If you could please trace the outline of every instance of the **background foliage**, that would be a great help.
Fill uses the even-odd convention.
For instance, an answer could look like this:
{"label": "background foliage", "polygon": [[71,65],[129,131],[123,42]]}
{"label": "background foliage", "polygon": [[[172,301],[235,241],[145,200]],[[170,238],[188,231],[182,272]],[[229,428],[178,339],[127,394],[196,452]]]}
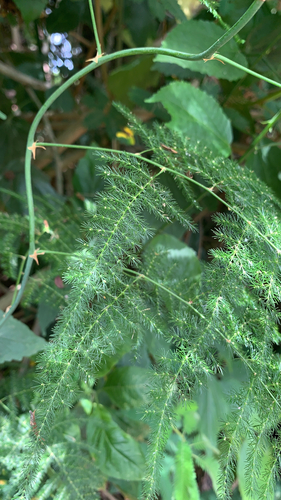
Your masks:
{"label": "background foliage", "polygon": [[[238,69],[218,61],[190,61],[159,55],[116,59],[83,77],[54,102],[37,129],[37,141],[107,148],[135,154],[147,149],[145,158],[155,164],[137,161],[137,157],[62,147],[37,150],[31,173],[34,192],[36,246],[43,253],[33,267],[21,304],[0,331],[1,397],[0,495],[2,499],[15,498],[25,472],[26,498],[139,498],[144,481],[146,494],[155,492],[153,473],[145,467],[148,452],[150,467],[155,453],[163,468],[158,471],[157,495],[164,500],[226,497],[231,491],[234,498],[280,498],[281,488],[277,480],[280,473],[279,307],[280,297],[279,273],[280,223],[280,124],[276,119],[265,135],[259,135],[280,109],[281,90]],[[1,38],[0,148],[1,164],[0,212],[1,254],[0,309],[4,312],[12,302],[28,252],[29,224],[25,194],[24,159],[28,130],[37,111],[55,89],[97,54],[87,0],[4,0],[0,6]],[[102,49],[107,54],[126,48],[157,45],[194,54],[206,49],[244,14],[251,1],[200,2],[183,0],[95,0],[94,5]],[[243,30],[220,50],[220,54],[280,83],[281,45],[280,1],[267,1]],[[112,231],[114,254],[105,252],[102,263],[103,282],[85,280],[95,266],[96,254],[105,241],[101,238],[91,245],[93,226],[105,236]],[[95,343],[85,343],[65,386],[59,386],[57,378],[97,316]],[[90,288],[75,317],[71,300],[84,284]],[[64,336],[60,352],[55,335],[70,314],[72,333]],[[105,318],[97,315],[120,294],[120,306]],[[140,265],[151,281],[142,282],[132,275]],[[46,430],[39,430],[53,403],[54,411]],[[204,323],[219,296],[218,315]],[[80,322],[83,310],[90,313],[87,322]],[[225,486],[219,473],[220,465],[225,473]],[[35,425],[30,418],[29,411],[35,411]],[[166,166],[166,172],[157,170],[157,166]],[[183,364],[187,352],[191,362]]]}

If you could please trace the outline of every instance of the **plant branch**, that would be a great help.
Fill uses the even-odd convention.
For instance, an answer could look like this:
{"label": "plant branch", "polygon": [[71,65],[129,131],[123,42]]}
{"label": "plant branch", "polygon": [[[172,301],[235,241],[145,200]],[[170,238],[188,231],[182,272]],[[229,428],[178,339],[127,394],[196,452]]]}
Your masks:
{"label": "plant branch", "polygon": [[25,86],[28,86],[36,90],[45,91],[53,86],[51,83],[45,82],[38,80],[19,71],[13,67],[10,66],[0,61],[0,73],[7,77],[20,83]]}

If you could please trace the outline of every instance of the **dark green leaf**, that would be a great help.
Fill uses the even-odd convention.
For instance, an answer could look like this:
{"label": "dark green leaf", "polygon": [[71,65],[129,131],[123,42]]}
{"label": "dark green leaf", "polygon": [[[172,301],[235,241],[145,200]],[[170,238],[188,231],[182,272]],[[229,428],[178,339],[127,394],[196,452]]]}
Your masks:
{"label": "dark green leaf", "polygon": [[129,31],[134,43],[138,46],[145,46],[148,38],[155,38],[157,31],[157,25],[156,21],[151,14],[148,4],[147,0],[135,2],[131,0],[124,0],[123,7],[123,21],[125,26]]}
{"label": "dark green leaf", "polygon": [[137,86],[144,89],[157,84],[161,75],[156,71],[151,71],[153,59],[151,56],[136,59],[128,65],[124,65],[111,73],[108,80],[108,88],[116,100],[130,106],[129,89],[132,87]]}
{"label": "dark green leaf", "polygon": [[164,108],[161,103],[150,103],[145,100],[152,96],[152,93],[146,90],[136,87],[132,87],[129,92],[129,96],[130,100],[138,106],[143,108],[152,113],[156,117],[164,121],[169,121],[169,115]]}
{"label": "dark green leaf", "polygon": [[254,170],[258,177],[268,185],[275,193],[281,199],[281,150],[277,147],[270,140],[266,140],[262,142],[262,147],[258,151],[254,151],[248,159],[246,164],[250,170]]}
{"label": "dark green leaf", "polygon": [[58,7],[53,9],[52,13],[48,17],[46,23],[47,30],[49,33],[60,32],[67,32],[71,30],[75,29],[81,20],[85,10],[86,2],[80,1],[66,0],[62,0],[58,5]]}
{"label": "dark green leaf", "polygon": [[99,368],[97,372],[95,372],[95,376],[98,378],[105,376],[122,357],[131,350],[132,345],[132,341],[129,339],[125,339],[120,345],[115,347],[115,352],[112,356],[104,355],[100,363]]}
{"label": "dark green leaf", "polygon": [[37,316],[41,330],[43,336],[46,336],[47,332],[47,328],[54,322],[59,313],[59,308],[58,304],[54,304],[46,300],[42,301],[40,301],[37,313]]}
{"label": "dark green leaf", "polygon": [[101,158],[96,155],[94,151],[88,151],[83,158],[79,160],[73,176],[73,182],[74,190],[79,193],[86,197],[93,197],[94,193],[101,189],[103,185],[103,181],[97,174],[96,166],[103,163]]}
{"label": "dark green leaf", "polygon": [[[183,299],[191,300],[193,296],[192,293],[186,285],[186,281],[190,282],[199,280],[201,273],[201,265],[194,250],[173,236],[168,234],[162,234],[153,238],[146,248],[146,253],[154,256],[154,265],[158,265],[165,269],[173,269],[173,273],[171,278],[173,285],[173,291],[180,294]],[[161,298],[170,312],[173,312],[173,297],[167,292],[163,290],[159,290],[158,293]],[[183,288],[183,283],[185,283],[185,288]]]}
{"label": "dark green leaf", "polygon": [[184,13],[181,9],[177,1],[178,0],[148,0],[149,7],[152,13],[159,21],[163,21],[166,15],[167,11],[171,14],[177,19],[182,22],[186,21],[186,17]]}
{"label": "dark green leaf", "polygon": [[26,23],[28,23],[40,17],[40,15],[46,5],[47,5],[48,1],[46,0],[14,0],[17,6],[21,12],[23,19]]}

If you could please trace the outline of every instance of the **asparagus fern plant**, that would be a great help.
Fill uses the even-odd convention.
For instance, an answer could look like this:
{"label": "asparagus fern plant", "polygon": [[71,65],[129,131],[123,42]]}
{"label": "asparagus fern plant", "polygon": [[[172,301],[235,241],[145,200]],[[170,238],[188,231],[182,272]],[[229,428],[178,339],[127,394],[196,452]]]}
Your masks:
{"label": "asparagus fern plant", "polygon": [[[2,323],[7,320],[20,300],[25,284],[32,292],[39,282],[33,279],[32,288],[28,277],[33,259],[43,259],[50,254],[51,264],[50,279],[40,275],[40,286],[50,291],[55,276],[61,269],[68,294],[56,292],[63,307],[47,348],[38,356],[37,381],[23,379],[23,387],[7,388],[10,395],[0,401],[6,415],[2,416],[1,463],[11,476],[5,491],[5,498],[35,498],[78,499],[93,498],[103,483],[103,468],[93,460],[95,443],[68,432],[72,425],[83,426],[86,419],[79,411],[69,412],[81,395],[100,375],[104,361],[128,343],[136,356],[146,334],[163,339],[166,347],[154,361],[146,389],[145,419],[150,427],[149,445],[143,484],[143,499],[156,498],[163,454],[170,431],[176,424],[176,410],[180,402],[187,404],[214,377],[222,377],[225,370],[225,359],[242,362],[246,375],[244,382],[229,392],[230,410],[221,416],[218,438],[220,465],[218,495],[224,499],[230,498],[239,450],[244,439],[248,439],[246,479],[248,494],[271,499],[280,467],[280,357],[275,347],[280,342],[278,305],[281,300],[280,275],[281,232],[280,223],[280,202],[255,174],[233,160],[217,157],[205,147],[203,138],[197,144],[162,125],[147,127],[124,108],[119,108],[143,146],[143,153],[128,153],[88,146],[97,157],[96,162],[106,188],[96,195],[95,203],[87,212],[81,226],[82,235],[75,249],[78,234],[76,222],[70,228],[65,215],[60,228],[62,237],[58,239],[46,229],[44,207],[34,215],[30,175],[31,153],[44,144],[33,141],[36,126],[48,107],[63,90],[80,77],[108,60],[124,55],[152,52],[192,60],[211,57],[218,48],[237,33],[262,5],[262,0],[255,0],[244,17],[204,54],[196,55],[180,53],[167,49],[132,49],[123,54],[103,55],[97,38],[98,52],[90,66],[75,75],[53,94],[39,112],[30,130],[26,158],[26,173],[29,214],[29,248],[21,291]],[[210,261],[193,269],[185,267],[187,247],[170,252],[150,226],[148,213],[159,219],[160,228],[177,220],[188,231],[197,231],[191,215],[201,211],[201,201],[207,194],[223,202],[224,210],[214,215],[215,233],[219,246],[212,252]],[[17,238],[23,230],[16,218],[8,223],[14,227],[16,238],[6,243],[2,253],[9,263],[11,250],[17,253]],[[186,210],[178,205],[163,180],[168,173],[183,194]],[[95,413],[101,412],[113,433],[116,429],[100,403],[95,402]],[[28,421],[32,389],[34,392],[32,410]],[[56,225],[48,213],[50,230]],[[2,216],[2,227],[7,226],[7,217]],[[25,412],[16,414],[19,403]],[[258,478],[262,469],[263,481]],[[152,237],[157,244],[150,245]]]}

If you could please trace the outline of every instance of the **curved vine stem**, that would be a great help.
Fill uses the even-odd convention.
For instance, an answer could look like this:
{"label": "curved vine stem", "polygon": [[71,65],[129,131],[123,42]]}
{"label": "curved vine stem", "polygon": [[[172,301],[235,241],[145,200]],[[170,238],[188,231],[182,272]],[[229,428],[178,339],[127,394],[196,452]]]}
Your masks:
{"label": "curved vine stem", "polygon": [[[35,250],[35,230],[34,207],[31,177],[31,158],[32,154],[30,148],[36,151],[35,136],[36,130],[42,118],[53,102],[68,88],[76,81],[103,64],[119,58],[138,55],[159,54],[192,61],[213,58],[216,52],[240,31],[250,20],[263,5],[264,0],[254,0],[248,9],[234,25],[212,45],[204,51],[198,54],[192,54],[168,49],[151,47],[147,48],[136,48],[119,51],[113,54],[102,56],[97,33],[94,12],[91,0],[89,0],[89,4],[98,51],[97,57],[88,65],[71,77],[52,94],[43,105],[35,117],[30,128],[27,141],[27,147],[25,157],[25,174],[26,190],[29,218],[29,255],[27,259],[23,278],[20,290],[13,304],[0,323],[0,327],[10,317],[18,305],[22,297],[27,280],[30,273],[33,260],[31,256]],[[218,54],[217,55],[220,59],[251,74],[280,87],[281,85],[262,76]]]}

